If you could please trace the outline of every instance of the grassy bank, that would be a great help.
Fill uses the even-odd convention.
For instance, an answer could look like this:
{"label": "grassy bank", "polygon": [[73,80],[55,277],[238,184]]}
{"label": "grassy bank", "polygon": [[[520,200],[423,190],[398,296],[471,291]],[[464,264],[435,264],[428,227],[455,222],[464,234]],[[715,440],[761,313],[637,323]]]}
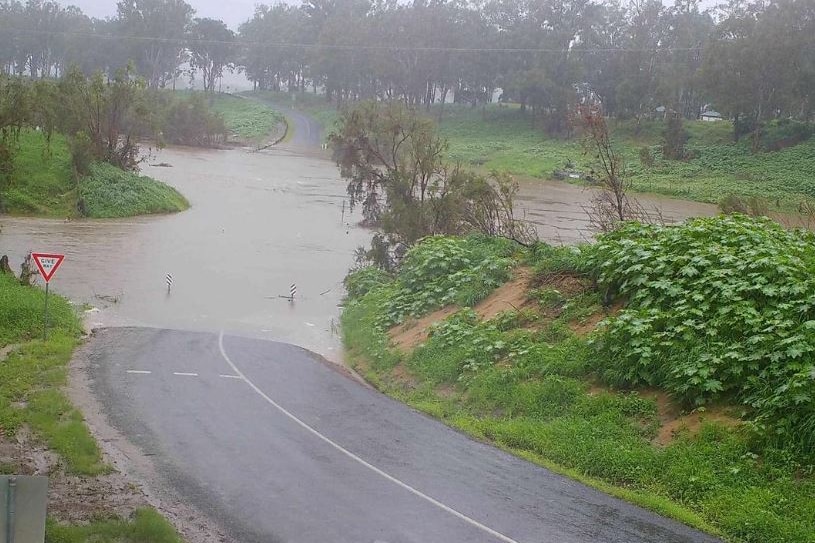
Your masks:
{"label": "grassy bank", "polygon": [[[728,195],[764,198],[771,206],[792,209],[804,198],[815,198],[815,137],[796,146],[773,152],[752,153],[748,138],[739,143],[732,143],[732,123],[692,121],[684,123],[689,136],[687,149],[691,158],[680,161],[662,159],[661,149],[664,121],[646,120],[639,122],[610,122],[614,139],[625,160],[636,191],[660,193],[680,198],[717,204]],[[435,105],[430,114],[439,124],[441,134],[449,140],[449,159],[478,169],[503,171],[523,177],[551,179],[554,172],[572,164],[577,171],[588,172],[592,167],[591,157],[585,154],[578,136],[569,139],[549,137],[515,106],[493,105],[478,109],[448,103],[443,109]],[[323,124],[328,132],[338,117],[336,106],[325,101],[322,95],[261,91],[253,94],[261,98],[306,112]],[[647,149],[654,163],[645,166],[640,158],[643,149]]]}
{"label": "grassy bank", "polygon": [[210,98],[212,110],[221,115],[228,129],[234,138],[243,141],[258,143],[269,137],[284,120],[283,116],[273,108],[255,101],[226,94],[219,93]]}
{"label": "grassy bank", "polygon": [[[801,355],[815,342],[808,328],[809,308],[802,314],[787,313],[788,306],[814,288],[802,274],[815,260],[806,240],[786,237],[768,223],[720,223],[715,219],[668,231],[686,243],[700,242],[723,250],[698,254],[663,232],[633,231],[590,247],[556,249],[541,245],[530,252],[502,240],[431,238],[412,250],[395,278],[370,268],[348,276],[349,300],[342,317],[343,336],[357,369],[380,389],[472,435],[643,506],[737,542],[812,542],[815,538],[814,444],[804,438],[813,421],[811,366]],[[745,267],[764,257],[776,263],[741,273],[727,255],[734,251],[756,252]],[[751,325],[764,330],[774,322],[779,328],[735,353],[731,341],[742,343]],[[784,269],[782,253],[795,260]],[[751,289],[763,283],[766,293]],[[783,278],[771,270],[783,267]]]}
{"label": "grassy bank", "polygon": [[[732,143],[732,125],[728,122],[710,122],[694,121],[684,123],[689,135],[687,148],[692,158],[680,161],[663,159],[661,151],[662,131],[665,124],[661,121],[611,123],[615,143],[623,154],[636,191],[655,192],[692,200],[717,203],[730,193],[741,196],[766,198],[770,203],[790,207],[805,197],[815,197],[815,138],[793,147],[774,152],[751,153],[749,141]],[[441,133],[450,140],[450,158],[465,164],[536,178],[550,179],[554,170],[562,170],[570,163],[583,173],[592,169],[591,157],[584,154],[578,137],[566,140],[549,137],[534,127],[530,118],[514,108],[495,106],[479,109],[446,106],[440,125]],[[653,158],[653,165],[643,165],[639,154],[645,147]]]}
{"label": "grassy bank", "polygon": [[123,217],[150,214],[178,212],[188,208],[189,204],[185,198],[172,187],[151,178],[124,171],[105,163],[96,163],[91,166],[88,175],[79,180],[79,206],[84,215],[95,218]]}
{"label": "grassy bank", "polygon": [[[11,352],[5,360],[0,360],[0,456],[0,474],[29,473],[34,448],[44,444],[60,458],[50,476],[92,478],[109,473],[111,468],[103,462],[99,448],[85,425],[81,414],[71,404],[63,390],[67,380],[68,365],[73,351],[79,342],[81,328],[78,316],[66,299],[51,295],[49,337],[46,342],[42,338],[44,293],[42,289],[22,286],[11,276],[0,274],[0,349],[12,345]],[[48,526],[46,541],[53,543],[79,541],[176,543],[178,539],[169,525],[153,511],[139,510],[133,519],[90,520],[82,526],[68,526],[51,519]],[[5,456],[17,439],[22,439],[24,449],[19,456]],[[82,496],[66,496],[67,500],[84,500]],[[144,537],[154,533],[157,537]]]}
{"label": "grassy bank", "polygon": [[66,138],[59,134],[53,134],[49,145],[41,131],[24,130],[20,135],[19,150],[15,157],[12,177],[0,195],[4,211],[16,215],[30,215],[60,218],[82,216],[94,218],[124,217],[145,214],[177,212],[188,208],[189,204],[176,190],[158,181],[130,172],[126,172],[105,163],[96,163],[91,166],[88,175],[80,177],[78,181],[73,171],[70,152]]}

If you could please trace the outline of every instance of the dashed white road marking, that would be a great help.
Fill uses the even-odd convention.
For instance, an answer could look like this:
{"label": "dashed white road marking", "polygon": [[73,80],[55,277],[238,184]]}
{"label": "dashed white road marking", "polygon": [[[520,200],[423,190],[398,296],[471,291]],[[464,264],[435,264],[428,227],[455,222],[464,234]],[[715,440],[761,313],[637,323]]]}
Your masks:
{"label": "dashed white road marking", "polygon": [[220,374],[219,377],[223,378],[238,379],[242,379],[244,378],[239,375],[236,375]]}
{"label": "dashed white road marking", "polygon": [[126,373],[133,374],[149,374],[153,373],[151,371],[143,370],[126,370]]}
{"label": "dashed white road marking", "polygon": [[448,506],[380,469],[328,438],[277,403],[273,400],[243,374],[232,361],[226,353],[223,342],[224,334],[222,330],[219,335],[219,348],[222,356],[227,363],[231,367],[235,374],[241,377],[253,391],[287,417],[313,435],[343,454],[370,470],[431,504],[505,543],[520,543],[507,536]]}
{"label": "dashed white road marking", "polygon": [[178,372],[174,372],[173,375],[180,376],[198,377],[198,373]]}

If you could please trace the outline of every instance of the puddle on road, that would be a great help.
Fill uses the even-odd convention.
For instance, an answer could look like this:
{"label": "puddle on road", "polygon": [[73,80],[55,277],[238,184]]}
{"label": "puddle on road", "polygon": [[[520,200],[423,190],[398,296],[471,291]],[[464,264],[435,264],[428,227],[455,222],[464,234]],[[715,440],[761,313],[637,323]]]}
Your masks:
{"label": "puddle on road", "polygon": [[[0,218],[0,254],[8,254],[16,271],[22,256],[30,250],[63,252],[68,256],[51,286],[71,299],[100,309],[87,315],[90,326],[138,325],[193,330],[236,332],[296,344],[341,362],[341,344],[337,333],[343,278],[353,262],[353,250],[369,241],[370,232],[352,225],[360,218],[344,216],[349,225],[341,224],[345,187],[333,163],[313,153],[296,153],[278,148],[258,154],[239,149],[221,151],[172,148],[160,151],[151,163],[169,163],[172,167],[143,167],[143,173],[173,185],[189,199],[193,208],[180,214],[115,220],[71,221],[17,218]],[[582,205],[589,201],[591,192],[567,183],[534,181],[521,184],[520,205],[528,219],[537,223],[542,238],[557,244],[587,240],[590,234]],[[660,198],[640,198],[645,205],[660,204],[669,219],[716,212],[713,206]],[[292,282],[297,284],[298,299],[293,305],[279,296],[288,294]],[[164,276],[173,274],[173,290],[168,296]]]}

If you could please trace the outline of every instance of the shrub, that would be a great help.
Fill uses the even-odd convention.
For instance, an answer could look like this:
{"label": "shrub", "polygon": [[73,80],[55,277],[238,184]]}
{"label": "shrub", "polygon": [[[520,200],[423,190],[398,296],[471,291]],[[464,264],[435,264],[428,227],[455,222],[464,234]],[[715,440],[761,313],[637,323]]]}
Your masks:
{"label": "shrub", "polygon": [[366,294],[375,287],[383,285],[389,282],[391,278],[388,274],[379,268],[374,266],[369,266],[352,272],[344,279],[344,284],[349,298],[352,299],[360,298]]}
{"label": "shrub", "polygon": [[454,304],[470,306],[484,298],[496,287],[508,279],[511,262],[509,255],[518,247],[515,243],[505,239],[474,236],[463,238],[439,236],[427,237],[408,252],[397,276],[397,292],[390,300],[383,324],[393,324],[401,322],[408,316],[417,316],[441,307]]}
{"label": "shrub", "polygon": [[603,333],[595,344],[600,353],[598,369],[607,381],[623,385],[652,385],[661,387],[690,403],[701,404],[726,395],[737,398],[756,415],[757,428],[773,429],[764,435],[779,435],[812,452],[815,441],[815,370],[812,360],[815,347],[815,235],[804,231],[787,231],[768,219],[753,219],[739,214],[714,218],[696,219],[678,227],[653,227],[630,222],[617,232],[601,236],[590,257],[597,274],[598,283],[615,295],[629,297],[628,306],[617,316],[606,319]]}
{"label": "shrub", "polygon": [[815,131],[815,126],[809,123],[798,121],[791,119],[779,119],[768,122],[757,131],[758,147],[764,151],[775,151],[796,145],[810,138]]}
{"label": "shrub", "polygon": [[649,169],[653,167],[655,163],[654,157],[649,147],[645,146],[640,148],[639,153],[640,164],[641,164],[643,168]]}

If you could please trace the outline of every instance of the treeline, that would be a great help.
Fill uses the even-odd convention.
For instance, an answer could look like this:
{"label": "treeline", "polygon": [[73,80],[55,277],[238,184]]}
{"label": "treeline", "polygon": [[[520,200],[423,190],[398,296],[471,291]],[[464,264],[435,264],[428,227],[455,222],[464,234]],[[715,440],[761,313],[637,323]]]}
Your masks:
{"label": "treeline", "polygon": [[194,10],[182,0],[131,0],[118,2],[116,17],[109,20],[90,19],[75,8],[63,8],[51,0],[0,3],[0,60],[6,72],[39,77],[57,76],[73,63],[87,73],[99,70],[109,73],[132,61],[151,87],[163,87],[183,74],[200,75],[205,87],[212,91],[226,68],[240,68],[258,89],[324,91],[328,99],[339,103],[364,98],[397,99],[418,107],[451,100],[475,105],[499,99],[516,101],[550,133],[566,133],[577,104],[599,104],[607,115],[626,118],[672,113],[692,120],[711,107],[735,121],[737,137],[772,119],[812,120],[815,83],[815,3],[810,0],[733,0],[714,10],[702,11],[697,0],[678,0],[669,8],[659,0],[481,0],[416,0],[409,2],[358,0],[306,0],[301,6],[261,5],[235,35],[221,21],[194,18]]}

